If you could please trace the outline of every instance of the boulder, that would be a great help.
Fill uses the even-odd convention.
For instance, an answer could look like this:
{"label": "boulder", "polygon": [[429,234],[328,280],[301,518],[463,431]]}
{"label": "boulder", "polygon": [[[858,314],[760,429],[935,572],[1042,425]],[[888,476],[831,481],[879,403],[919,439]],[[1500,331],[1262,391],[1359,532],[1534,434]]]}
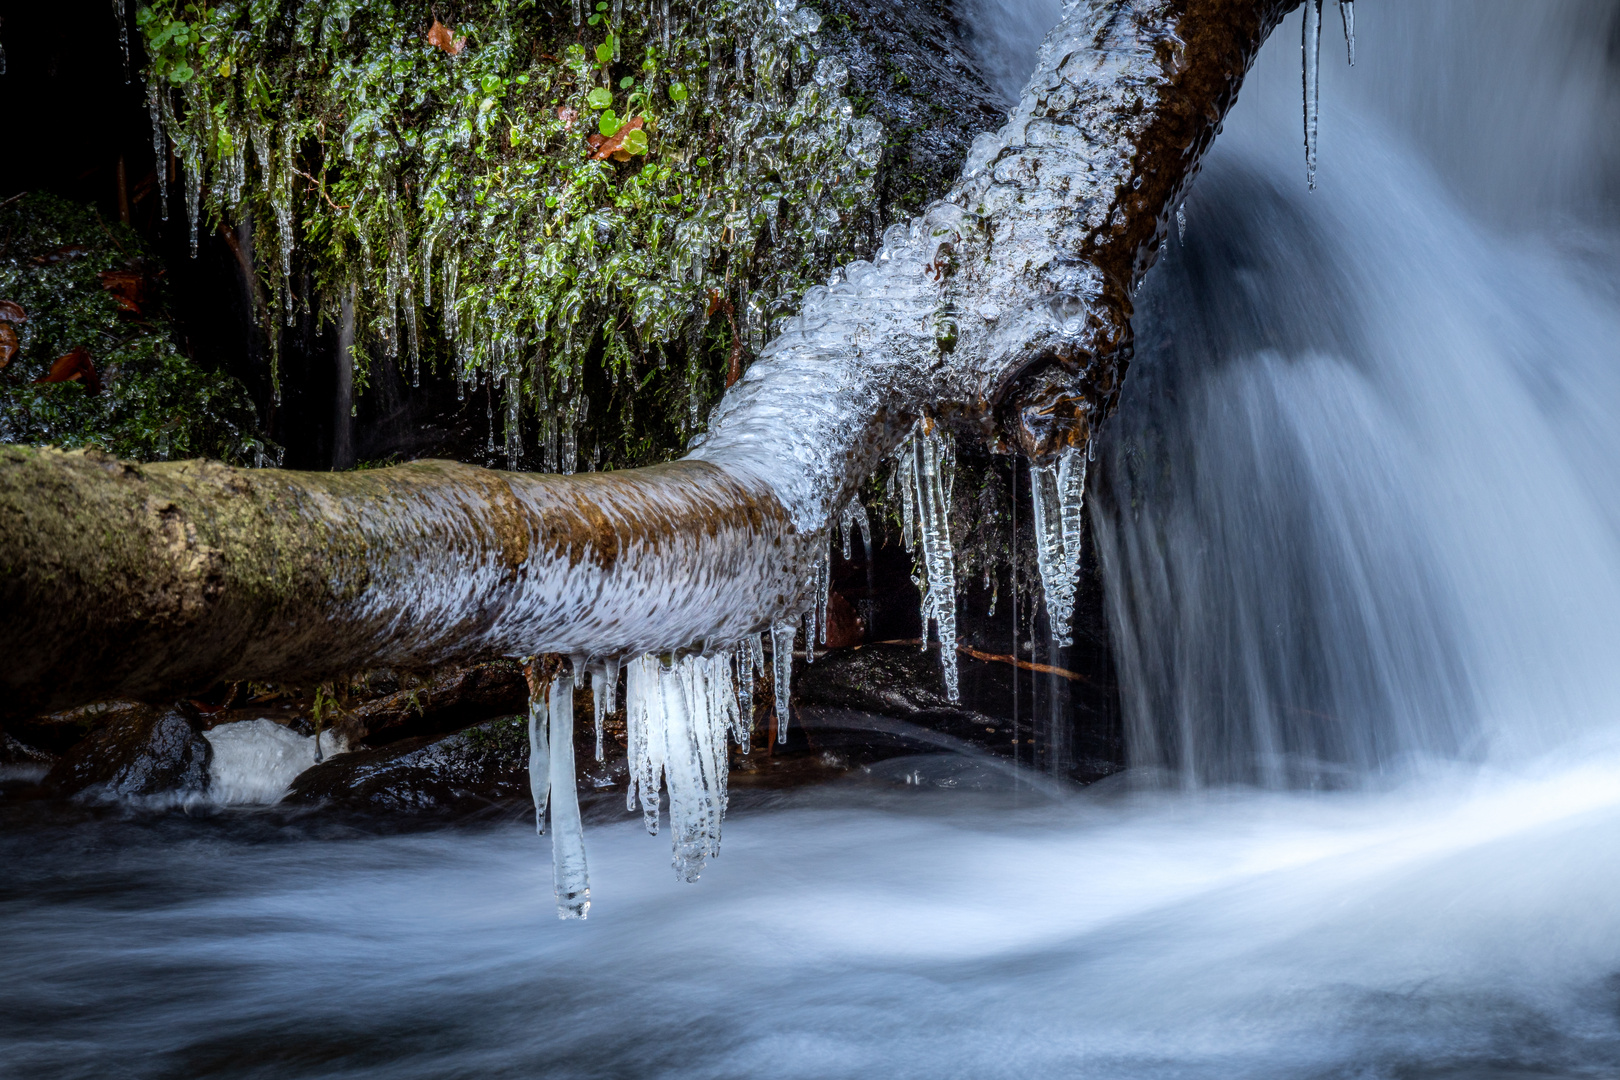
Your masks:
{"label": "boulder", "polygon": [[459,816],[509,800],[529,800],[527,720],[522,716],[509,716],[484,723],[447,736],[416,736],[381,747],[362,749],[332,758],[303,772],[294,780],[284,804],[322,803],[366,811]]}
{"label": "boulder", "polygon": [[211,750],[196,721],[178,711],[139,707],[121,709],[113,720],[96,729],[69,749],[45,777],[44,787],[55,795],[121,798],[204,791],[208,785]]}

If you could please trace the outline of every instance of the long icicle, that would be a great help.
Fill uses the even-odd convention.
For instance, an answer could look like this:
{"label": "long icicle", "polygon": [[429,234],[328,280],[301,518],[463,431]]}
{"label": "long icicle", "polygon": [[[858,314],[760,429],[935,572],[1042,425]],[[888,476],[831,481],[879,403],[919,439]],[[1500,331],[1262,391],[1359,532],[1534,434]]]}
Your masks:
{"label": "long icicle", "polygon": [[530,693],[528,719],[530,788],[535,812],[535,827],[537,835],[543,833],[550,788],[549,729],[546,708],[546,685],[538,682],[537,658],[531,657],[524,666]]}
{"label": "long icicle", "polygon": [[581,814],[578,803],[573,736],[573,692],[575,677],[570,671],[559,672],[551,686],[549,703],[551,808],[554,886],[558,915],[561,919],[586,918],[590,907],[588,875]]}
{"label": "long icicle", "polygon": [[1353,0],[1340,0],[1340,8],[1344,31],[1346,40],[1349,66],[1353,67],[1355,63],[1355,33]]}
{"label": "long icicle", "polygon": [[775,692],[775,708],[777,719],[777,744],[786,744],[789,718],[790,689],[793,655],[793,643],[797,628],[793,621],[782,621],[772,626],[772,640]]}
{"label": "long icicle", "polygon": [[1304,100],[1304,123],[1306,154],[1306,171],[1308,188],[1313,191],[1316,186],[1319,97],[1319,60],[1322,0],[1306,0],[1302,25],[1303,90]]}

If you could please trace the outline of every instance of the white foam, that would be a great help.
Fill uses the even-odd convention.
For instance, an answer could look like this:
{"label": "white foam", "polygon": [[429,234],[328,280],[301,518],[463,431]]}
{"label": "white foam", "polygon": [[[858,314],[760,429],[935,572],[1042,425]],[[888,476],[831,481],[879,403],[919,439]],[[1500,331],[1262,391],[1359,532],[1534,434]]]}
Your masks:
{"label": "white foam", "polygon": [[[264,718],[220,725],[203,733],[214,749],[210,769],[209,798],[222,805],[271,804],[282,798],[295,778],[316,763],[316,739],[312,736],[302,736],[285,726]],[[321,736],[321,749],[327,757],[348,749],[341,739],[331,734]]]}

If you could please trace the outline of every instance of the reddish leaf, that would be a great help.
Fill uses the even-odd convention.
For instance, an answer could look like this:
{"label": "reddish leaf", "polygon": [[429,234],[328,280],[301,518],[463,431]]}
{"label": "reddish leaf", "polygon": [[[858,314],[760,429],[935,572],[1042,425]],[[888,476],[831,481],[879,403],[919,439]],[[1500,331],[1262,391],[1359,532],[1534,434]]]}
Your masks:
{"label": "reddish leaf", "polygon": [[630,131],[641,129],[643,125],[643,118],[638,116],[621,125],[613,136],[598,144],[593,142],[594,149],[592,160],[601,160],[612,155],[617,160],[628,160],[631,155],[622,147]]}
{"label": "reddish leaf", "polygon": [[99,377],[87,351],[81,347],[73,350],[54,361],[48,374],[34,381],[37,385],[75,381],[81,382],[92,395],[98,393],[100,388]]}
{"label": "reddish leaf", "polygon": [[0,322],[0,369],[3,369],[18,352],[19,344],[16,332],[8,322]]}
{"label": "reddish leaf", "polygon": [[453,56],[458,55],[465,49],[466,37],[454,37],[452,31],[441,23],[436,18],[427,34],[427,40],[430,45],[436,47]]}
{"label": "reddish leaf", "polygon": [[13,301],[5,300],[0,300],[0,322],[21,323],[27,321],[28,317],[21,305]]}
{"label": "reddish leaf", "polygon": [[599,134],[593,134],[588,137],[587,142],[593,152],[608,140]]}
{"label": "reddish leaf", "polygon": [[573,108],[566,106],[559,106],[556,111],[557,117],[565,124],[565,130],[571,130],[578,116],[578,112]]}
{"label": "reddish leaf", "polygon": [[142,305],[147,301],[147,283],[145,275],[139,270],[106,270],[99,275],[102,287],[112,294],[121,310],[137,314],[142,314]]}

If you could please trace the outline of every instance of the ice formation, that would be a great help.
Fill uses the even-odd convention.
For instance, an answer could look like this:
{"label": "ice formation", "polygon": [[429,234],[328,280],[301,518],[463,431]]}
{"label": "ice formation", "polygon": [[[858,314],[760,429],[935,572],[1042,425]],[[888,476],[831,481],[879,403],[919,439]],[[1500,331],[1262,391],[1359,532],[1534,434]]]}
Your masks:
{"label": "ice formation", "polygon": [[[627,664],[626,711],[630,774],[627,808],[633,809],[639,801],[649,833],[657,834],[661,787],[667,789],[674,867],[683,880],[696,881],[708,859],[719,854],[721,824],[726,807],[729,757],[726,741],[729,734],[745,747],[752,716],[741,711],[732,680],[733,654],[729,651],[677,657],[667,663],[654,655],[644,655]],[[752,654],[753,647],[745,643],[744,651]]]}
{"label": "ice formation", "polygon": [[1071,644],[1069,626],[1078,580],[1083,522],[1083,505],[1087,468],[1086,450],[1071,446],[1061,452],[1055,464],[1031,464],[1031,492],[1037,550],[1037,563],[1042,582],[1053,645],[1061,647]]}
{"label": "ice formation", "polygon": [[923,648],[927,647],[929,621],[935,625],[940,646],[942,669],[948,700],[958,701],[955,562],[950,533],[951,492],[954,467],[954,445],[935,424],[923,419],[899,449],[895,479],[902,500],[903,538],[907,548],[920,556],[913,579],[922,595]]}
{"label": "ice formation", "polygon": [[573,707],[574,673],[565,671],[558,674],[549,687],[549,720],[550,750],[549,759],[554,887],[559,918],[586,918],[590,906],[588,877],[582,822],[577,793],[573,731],[574,712]]}

